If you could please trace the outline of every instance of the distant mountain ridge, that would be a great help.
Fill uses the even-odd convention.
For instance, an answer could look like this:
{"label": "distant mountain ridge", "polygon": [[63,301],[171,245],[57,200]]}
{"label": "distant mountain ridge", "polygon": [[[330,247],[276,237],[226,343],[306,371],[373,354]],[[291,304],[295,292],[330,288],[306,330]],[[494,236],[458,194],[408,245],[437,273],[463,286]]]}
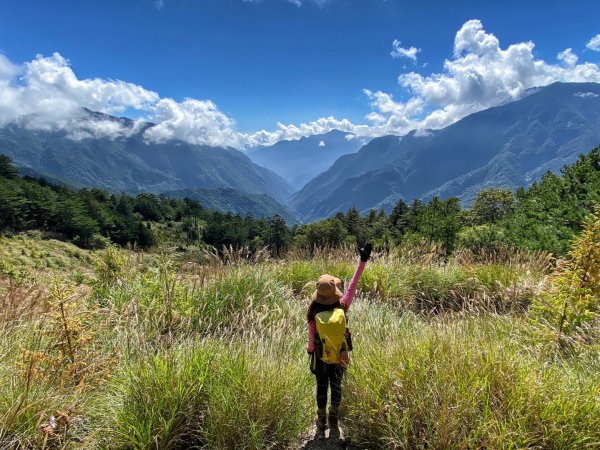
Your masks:
{"label": "distant mountain ridge", "polygon": [[336,129],[327,133],[303,137],[297,140],[284,140],[270,146],[261,146],[253,148],[247,151],[248,156],[257,164],[272,170],[286,180],[296,189],[300,189],[317,175],[327,170],[336,159],[343,155],[357,152],[365,144],[364,139]]}
{"label": "distant mountain ridge", "polygon": [[323,174],[309,183],[291,197],[291,207],[297,211],[303,220],[311,221],[327,217],[354,206],[363,211],[380,207],[388,209],[400,198],[410,201],[415,198],[426,200],[436,195],[442,197],[459,196],[466,205],[471,202],[479,190],[488,187],[514,188],[531,184],[549,170],[556,171],[575,160],[580,153],[586,152],[600,143],[600,83],[556,83],[530,92],[519,100],[473,114],[441,130],[422,132],[412,132],[403,137],[387,136],[375,139],[354,154],[342,156]]}
{"label": "distant mountain ridge", "polygon": [[[232,148],[222,148],[190,144],[180,140],[173,140],[162,143],[151,143],[144,140],[143,131],[155,125],[148,123],[144,124],[131,136],[112,139],[107,137],[76,140],[69,138],[68,131],[54,131],[32,130],[15,122],[0,128],[0,152],[9,156],[24,173],[38,174],[76,186],[98,187],[113,191],[122,191],[132,194],[143,192],[157,193],[187,189],[207,189],[230,188],[245,194],[266,194],[281,202],[285,202],[294,189],[286,181],[266,168],[256,165],[243,153]],[[92,120],[110,120],[131,127],[132,121],[86,110],[86,118]]]}

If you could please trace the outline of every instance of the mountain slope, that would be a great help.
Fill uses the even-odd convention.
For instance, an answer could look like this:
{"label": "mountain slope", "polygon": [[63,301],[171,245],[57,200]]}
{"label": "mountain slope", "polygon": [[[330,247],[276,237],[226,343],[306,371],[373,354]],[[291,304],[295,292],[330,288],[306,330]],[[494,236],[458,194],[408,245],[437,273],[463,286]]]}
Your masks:
{"label": "mountain slope", "polygon": [[418,198],[458,196],[468,204],[480,189],[493,186],[511,188],[525,186],[538,179],[548,170],[556,171],[575,160],[579,153],[587,151],[600,143],[600,83],[556,83],[549,86],[532,91],[522,99],[473,114],[441,130],[425,133],[412,133],[402,138],[386,136],[372,141],[357,153],[338,159],[331,168],[292,197],[291,206],[306,220],[314,220],[328,216],[354,205],[361,210],[382,206],[389,207],[399,196],[408,201]]}
{"label": "mountain slope", "polygon": [[343,155],[357,152],[365,142],[360,138],[347,139],[348,133],[336,130],[324,134],[316,135],[301,138],[297,140],[282,141],[270,146],[262,146],[251,149],[247,152],[248,156],[257,164],[273,171],[289,182],[296,189],[302,188],[306,183],[317,175],[327,170],[336,159]]}
{"label": "mountain slope", "polygon": [[189,198],[197,201],[205,208],[242,215],[249,213],[258,218],[268,218],[277,214],[283,217],[289,225],[299,222],[294,213],[287,207],[278,202],[268,195],[262,194],[244,194],[230,188],[217,188],[215,189],[188,189],[164,192],[164,195],[175,198]]}
{"label": "mountain slope", "polygon": [[[188,188],[231,188],[248,194],[267,194],[280,201],[285,201],[294,188],[276,174],[255,164],[243,153],[231,148],[218,148],[191,144],[175,140],[162,143],[149,143],[144,140],[143,130],[153,125],[149,123],[133,136],[114,139],[102,138],[70,139],[65,131],[48,131],[32,130],[14,123],[0,129],[0,152],[12,158],[16,165],[79,185],[133,193],[144,191],[155,193]],[[126,120],[87,111],[89,115],[122,122]]]}

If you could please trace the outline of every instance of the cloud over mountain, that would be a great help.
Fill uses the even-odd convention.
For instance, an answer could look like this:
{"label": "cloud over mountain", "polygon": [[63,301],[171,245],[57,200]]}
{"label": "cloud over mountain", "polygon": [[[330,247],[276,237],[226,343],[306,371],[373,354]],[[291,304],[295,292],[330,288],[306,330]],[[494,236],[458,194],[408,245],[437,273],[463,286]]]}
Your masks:
{"label": "cloud over mountain", "polygon": [[[281,140],[292,140],[337,129],[353,135],[373,137],[391,134],[402,135],[413,129],[421,130],[442,128],[470,114],[520,97],[527,88],[547,85],[556,81],[575,82],[600,82],[600,69],[597,64],[581,62],[571,47],[559,52],[555,64],[534,57],[534,42],[515,43],[503,48],[496,36],[486,31],[479,20],[470,20],[463,24],[455,35],[453,56],[444,61],[443,71],[426,75],[412,71],[400,75],[397,80],[407,99],[398,102],[391,93],[370,89],[363,89],[372,111],[365,116],[366,124],[356,124],[344,118],[323,117],[307,123],[295,124],[276,123],[275,129],[244,133],[237,131],[234,119],[221,111],[211,99],[186,98],[181,101],[162,97],[156,92],[126,81],[97,78],[79,79],[67,59],[57,52],[47,57],[40,56],[19,66],[0,53],[0,127],[12,121],[21,121],[30,128],[47,129],[65,129],[73,139],[104,136],[117,137],[137,132],[143,120],[157,124],[145,130],[145,139],[154,142],[163,142],[170,139],[180,139],[191,143],[240,148],[272,144]],[[126,114],[134,110],[141,119],[131,122],[116,122],[81,114],[81,108],[112,114]],[[392,56],[415,60],[420,48],[403,48],[399,41],[394,41]],[[595,36],[586,45],[593,50],[600,48],[600,36]],[[326,1],[309,0],[320,4]]]}
{"label": "cloud over mountain", "polygon": [[[390,134],[403,134],[412,129],[444,127],[471,113],[485,109],[519,97],[526,89],[537,86],[544,86],[557,81],[570,82],[600,82],[600,68],[595,64],[589,63],[577,64],[578,58],[572,50],[568,49],[558,54],[558,60],[564,64],[551,64],[535,58],[533,51],[535,46],[533,42],[525,42],[509,45],[506,49],[501,48],[499,40],[493,34],[486,32],[480,20],[470,20],[463,25],[455,37],[453,58],[444,61],[444,71],[426,76],[413,72],[403,74],[398,77],[399,84],[413,95],[407,102],[395,102],[389,93],[367,91],[374,112],[366,117],[374,120]],[[424,118],[420,118],[423,111],[429,111]]]}

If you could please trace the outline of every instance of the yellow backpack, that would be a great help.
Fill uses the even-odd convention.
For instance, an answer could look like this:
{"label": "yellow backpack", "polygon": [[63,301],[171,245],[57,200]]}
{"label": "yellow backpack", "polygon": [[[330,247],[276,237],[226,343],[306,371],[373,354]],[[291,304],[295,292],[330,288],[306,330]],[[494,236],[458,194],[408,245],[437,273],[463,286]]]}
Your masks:
{"label": "yellow backpack", "polygon": [[346,337],[346,317],[343,308],[335,308],[332,310],[319,312],[315,316],[315,321],[317,336],[315,336],[317,343],[322,344],[322,353],[319,358],[324,362],[330,364],[336,364],[340,363],[340,352],[350,350]]}

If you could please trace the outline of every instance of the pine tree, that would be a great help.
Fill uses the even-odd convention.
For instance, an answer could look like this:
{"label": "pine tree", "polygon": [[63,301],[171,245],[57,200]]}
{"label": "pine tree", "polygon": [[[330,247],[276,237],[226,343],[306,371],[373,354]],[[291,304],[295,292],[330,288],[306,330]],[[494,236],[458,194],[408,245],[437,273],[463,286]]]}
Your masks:
{"label": "pine tree", "polygon": [[0,177],[11,179],[14,179],[18,178],[18,171],[14,165],[12,164],[12,160],[7,156],[3,154],[0,154]]}

